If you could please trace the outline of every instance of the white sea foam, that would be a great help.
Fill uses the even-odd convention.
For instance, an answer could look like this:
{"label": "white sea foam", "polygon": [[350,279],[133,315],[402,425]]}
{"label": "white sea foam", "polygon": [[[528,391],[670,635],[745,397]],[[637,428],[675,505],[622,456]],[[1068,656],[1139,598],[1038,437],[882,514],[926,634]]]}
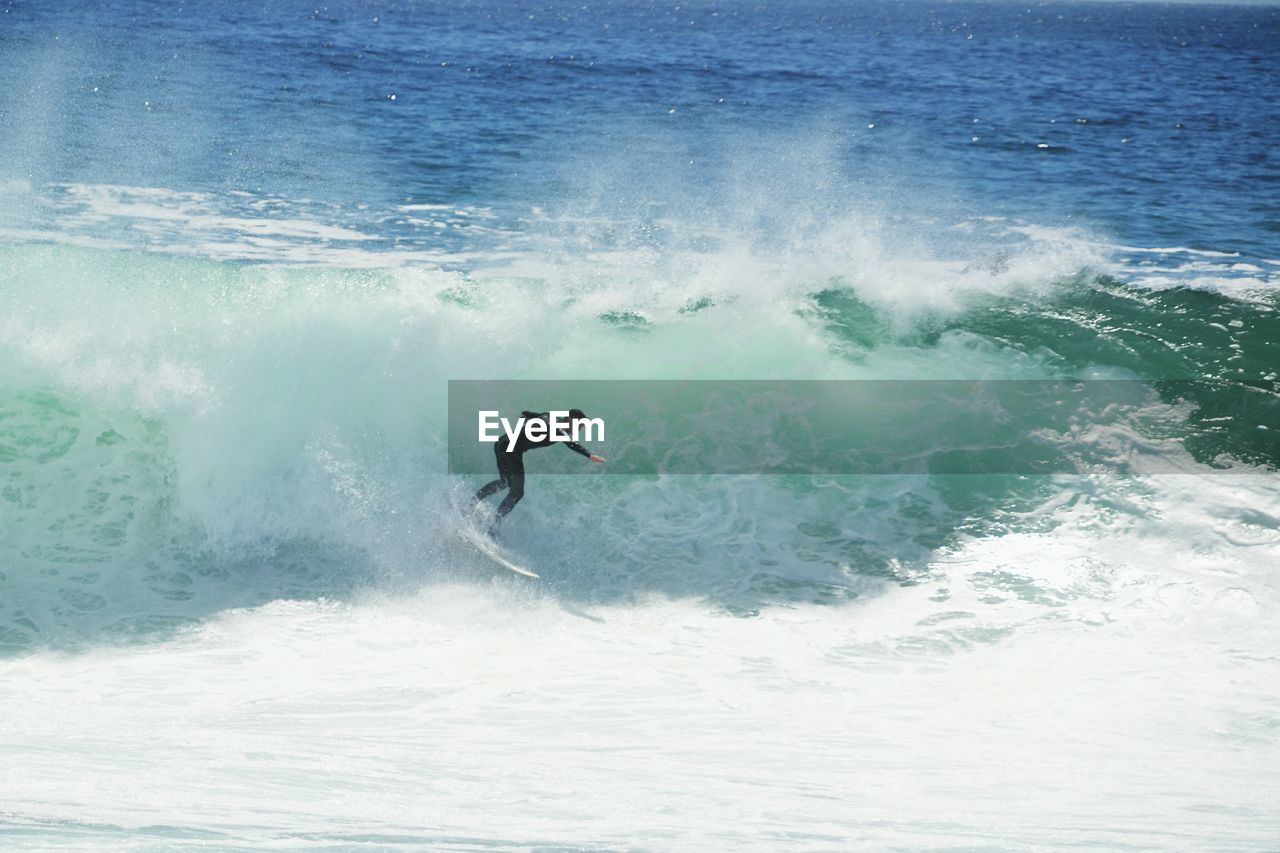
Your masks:
{"label": "white sea foam", "polygon": [[[50,222],[8,223],[0,237],[10,241],[44,240],[77,246],[128,247],[141,241],[147,250],[222,260],[352,269],[422,266],[466,268],[484,277],[502,269],[517,277],[537,276],[573,287],[610,277],[634,297],[644,290],[676,311],[691,289],[711,298],[761,298],[830,280],[855,289],[861,298],[899,314],[956,309],[975,293],[1000,293],[1043,288],[1083,270],[1105,271],[1121,280],[1147,288],[1194,287],[1249,299],[1250,292],[1273,289],[1280,278],[1280,262],[1205,249],[1109,245],[1079,228],[1015,222],[991,215],[938,223],[934,236],[895,234],[876,214],[847,211],[816,224],[805,209],[793,210],[791,233],[761,235],[753,224],[659,216],[638,227],[635,221],[615,220],[588,205],[582,213],[536,208],[504,225],[497,211],[485,207],[424,203],[398,205],[394,210],[346,209],[302,199],[263,197],[242,191],[224,195],[161,188],[72,183],[36,188],[17,182],[3,190],[26,199],[25,207],[45,210]],[[957,245],[948,233],[966,235]]]}
{"label": "white sea foam", "polygon": [[[552,845],[827,849],[853,840],[876,847],[1008,843],[1105,847],[1128,845],[1265,848],[1280,829],[1272,804],[1280,783],[1280,749],[1273,732],[1277,693],[1276,628],[1261,615],[1277,605],[1277,588],[1256,570],[1280,558],[1275,531],[1257,524],[1258,512],[1280,513],[1267,482],[1164,478],[1143,498],[1154,512],[1106,523],[1086,499],[1060,502],[1054,532],[975,540],[936,561],[931,585],[873,587],[857,602],[836,607],[796,604],[740,619],[687,598],[595,605],[506,576],[429,584],[418,592],[340,602],[283,602],[224,614],[169,641],[69,655],[41,654],[0,662],[0,695],[6,709],[6,773],[0,780],[0,802],[12,804],[0,827],[38,829],[49,846],[78,847],[85,823],[130,833],[133,846],[164,841],[209,846],[373,843],[387,849],[528,842]],[[583,571],[609,574],[610,566],[584,557]]]}

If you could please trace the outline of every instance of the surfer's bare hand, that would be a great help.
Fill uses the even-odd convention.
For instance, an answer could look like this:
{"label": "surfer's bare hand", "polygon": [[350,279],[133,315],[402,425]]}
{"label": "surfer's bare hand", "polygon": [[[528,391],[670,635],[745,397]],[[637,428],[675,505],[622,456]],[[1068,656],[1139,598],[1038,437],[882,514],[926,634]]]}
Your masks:
{"label": "surfer's bare hand", "polygon": [[604,463],[606,460],[602,457],[593,454],[589,458],[593,461],[599,463]]}

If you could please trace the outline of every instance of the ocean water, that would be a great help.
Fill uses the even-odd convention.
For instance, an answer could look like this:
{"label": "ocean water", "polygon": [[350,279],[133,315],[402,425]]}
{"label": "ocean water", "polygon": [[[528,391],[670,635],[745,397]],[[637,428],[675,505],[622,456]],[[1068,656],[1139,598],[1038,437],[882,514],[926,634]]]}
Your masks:
{"label": "ocean water", "polygon": [[[18,849],[1156,849],[1273,850],[1280,844],[1280,423],[1274,420],[1280,384],[1280,7],[1140,3],[712,2],[3,2],[0,12],[0,845]],[[456,543],[451,506],[484,478],[445,474],[448,379],[1141,379],[1151,391],[1135,417],[1101,416],[1040,436],[1050,446],[1089,448],[1088,465],[1039,477],[851,476],[535,476],[503,535],[546,582],[498,574]]]}

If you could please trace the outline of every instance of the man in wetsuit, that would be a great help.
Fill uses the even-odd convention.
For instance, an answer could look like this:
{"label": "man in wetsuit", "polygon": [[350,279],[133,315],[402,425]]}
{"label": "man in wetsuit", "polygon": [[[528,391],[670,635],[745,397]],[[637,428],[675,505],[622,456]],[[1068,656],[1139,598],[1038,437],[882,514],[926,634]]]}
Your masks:
{"label": "man in wetsuit", "polygon": [[[524,474],[523,455],[526,451],[559,443],[597,463],[604,463],[605,459],[592,453],[576,441],[558,442],[553,440],[549,412],[539,413],[524,411],[522,415],[523,423],[514,446],[508,451],[506,441],[500,439],[495,444],[495,453],[499,477],[480,488],[474,496],[476,503],[507,487],[508,493],[498,507],[495,519],[489,531],[491,536],[495,533],[498,524],[524,496]],[[542,440],[534,441],[529,438],[526,429],[529,421],[541,421],[546,427]],[[571,436],[574,424],[587,418],[580,409],[570,409],[569,414]]]}

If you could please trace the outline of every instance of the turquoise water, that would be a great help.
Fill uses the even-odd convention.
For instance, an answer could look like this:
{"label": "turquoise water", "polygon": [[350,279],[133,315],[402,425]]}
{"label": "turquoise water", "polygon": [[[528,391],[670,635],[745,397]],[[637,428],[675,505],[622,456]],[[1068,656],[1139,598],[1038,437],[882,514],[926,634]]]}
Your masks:
{"label": "turquoise water", "polygon": [[[555,847],[1098,847],[1266,849],[1277,834],[1276,612],[1280,215],[1276,157],[1279,12],[1268,6],[1075,5],[354,3],[216,6],[12,2],[0,23],[0,568],[1,838],[28,848],[544,846]],[[1036,477],[854,476],[535,476],[504,537],[548,582],[536,588],[498,577],[455,541],[452,507],[484,478],[445,474],[448,379],[1145,380],[1139,404],[1073,419],[1047,410],[1036,440],[1073,464]],[[847,442],[869,452],[907,432],[976,453],[1000,448],[1000,437],[891,411],[850,429]],[[652,451],[687,413],[669,411],[634,439]]]}

